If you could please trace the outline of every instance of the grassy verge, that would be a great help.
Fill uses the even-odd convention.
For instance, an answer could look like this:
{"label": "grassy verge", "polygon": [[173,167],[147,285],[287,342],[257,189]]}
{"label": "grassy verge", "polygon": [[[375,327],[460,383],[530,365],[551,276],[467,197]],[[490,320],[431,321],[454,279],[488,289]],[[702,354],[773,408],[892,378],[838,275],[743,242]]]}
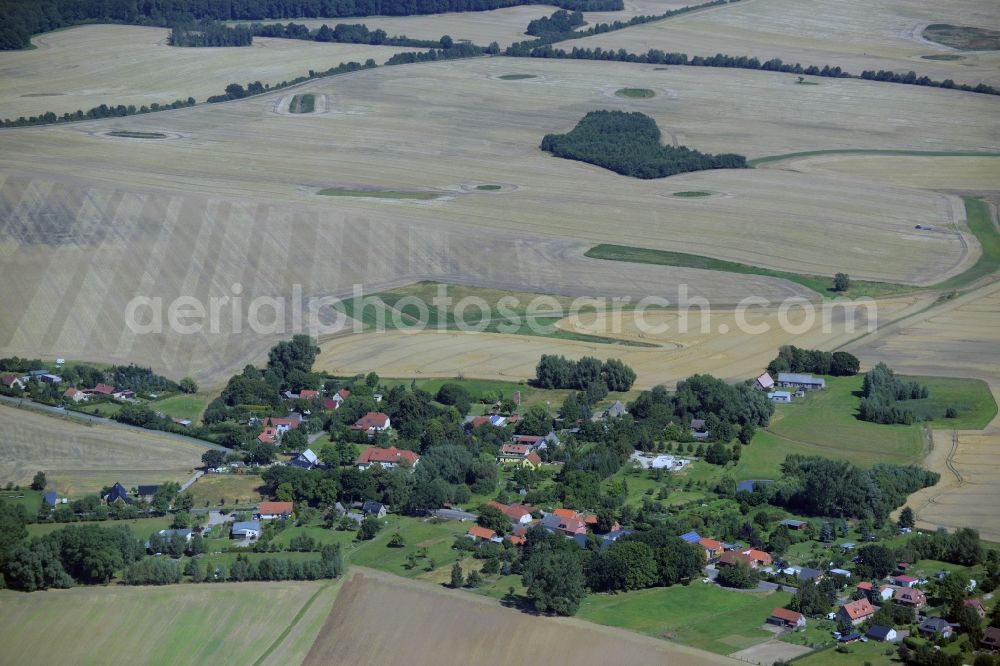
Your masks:
{"label": "grassy verge", "polygon": [[125,138],[148,139],[162,139],[167,138],[167,135],[157,132],[125,131],[111,131],[107,133],[109,136]]}
{"label": "grassy verge", "polygon": [[694,198],[707,197],[712,195],[712,192],[704,191],[682,191],[671,194],[675,197],[686,198]]}
{"label": "grassy verge", "polygon": [[630,98],[647,99],[656,96],[653,90],[642,88],[623,88],[616,91],[615,95],[622,97]]}
{"label": "grassy verge", "polygon": [[431,192],[386,191],[380,190],[363,190],[339,188],[325,188],[319,191],[319,194],[325,196],[370,198],[411,200],[432,200],[440,197],[442,194]]}
{"label": "grassy verge", "polygon": [[689,585],[647,589],[618,595],[592,594],[585,599],[577,615],[582,619],[631,630],[720,654],[727,654],[767,640],[772,634],[760,628],[773,608],[785,605],[792,596],[788,592],[777,592],[763,594],[727,591],[716,586],[694,582]]}
{"label": "grassy verge", "polygon": [[756,166],[766,163],[806,157],[843,154],[902,156],[935,157],[1000,157],[1000,153],[980,151],[930,151],[908,150],[862,149],[825,149],[821,150],[806,151],[761,157],[747,160],[750,166]]}
{"label": "grassy verge", "polygon": [[[1000,270],[1000,233],[993,222],[988,205],[980,199],[964,197],[968,227],[981,245],[982,254],[974,265],[960,274],[928,287],[921,287],[885,282],[851,280],[849,291],[835,292],[832,287],[832,277],[804,274],[775,270],[704,256],[670,251],[606,244],[595,245],[585,253],[587,257],[606,260],[672,266],[744,274],[750,274],[783,279],[799,284],[828,297],[877,298],[929,289],[954,290],[965,287],[986,276]],[[815,154],[846,151],[814,151]],[[778,156],[782,159],[790,156]]]}
{"label": "grassy verge", "polygon": [[[360,322],[369,330],[405,330],[422,326],[427,330],[460,330],[545,337],[603,344],[656,348],[655,344],[576,332],[556,328],[555,324],[573,310],[573,299],[457,285],[442,285],[432,282],[423,282],[364,297],[344,300],[334,306],[337,310]],[[485,312],[478,307],[458,308],[457,304],[466,299],[481,299],[489,305]],[[444,287],[450,303],[438,305],[439,287]],[[542,297],[548,299],[545,308],[532,309],[531,303]],[[586,312],[587,308],[579,308],[580,313]]]}
{"label": "grassy verge", "polygon": [[290,113],[297,114],[302,114],[313,113],[315,109],[315,94],[304,93],[294,95],[290,103],[289,109]]}
{"label": "grassy verge", "polygon": [[850,289],[845,292],[834,292],[832,288],[833,282],[832,277],[803,274],[775,270],[699,255],[676,252],[607,244],[601,244],[592,248],[585,253],[587,257],[599,259],[700,269],[742,274],[751,274],[788,280],[829,297],[883,297],[895,294],[916,291],[918,287],[881,282],[851,280]]}
{"label": "grassy verge", "polygon": [[501,189],[501,185],[490,184],[476,185],[476,189],[480,191],[497,191]]}
{"label": "grassy verge", "polygon": [[499,79],[504,80],[521,80],[528,79],[537,78],[536,75],[524,74],[506,74],[498,77]]}

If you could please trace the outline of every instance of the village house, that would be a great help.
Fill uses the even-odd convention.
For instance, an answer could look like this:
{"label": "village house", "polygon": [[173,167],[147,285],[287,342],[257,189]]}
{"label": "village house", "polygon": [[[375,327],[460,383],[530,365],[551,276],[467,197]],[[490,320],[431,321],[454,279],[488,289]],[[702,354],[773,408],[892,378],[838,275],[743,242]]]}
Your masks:
{"label": "village house", "polygon": [[767,619],[767,623],[786,628],[795,629],[806,627],[806,618],[800,613],[783,608],[775,608]]}
{"label": "village house", "polygon": [[796,574],[799,581],[803,582],[807,582],[811,581],[815,584],[824,578],[824,572],[819,569],[806,567],[802,567]]}
{"label": "village house", "polygon": [[963,602],[964,606],[972,608],[976,611],[977,615],[982,619],[984,619],[986,615],[986,611],[980,599],[968,599]]}
{"label": "village house", "polygon": [[360,455],[356,461],[357,468],[363,472],[373,465],[378,464],[384,468],[391,469],[401,465],[405,461],[411,468],[416,466],[419,462],[420,457],[415,453],[411,451],[403,449],[399,449],[393,446],[388,448],[383,449],[378,447],[369,447]]}
{"label": "village house", "polygon": [[754,386],[757,390],[769,391],[774,388],[775,382],[769,373],[765,372],[756,378]]}
{"label": "village house", "polygon": [[895,591],[894,598],[894,602],[901,605],[914,608],[920,610],[926,605],[927,601],[925,594],[920,590],[916,588],[900,588]]}
{"label": "village house", "polygon": [[524,504],[507,505],[491,500],[488,505],[498,509],[506,515],[514,524],[527,525],[532,522],[532,515],[536,510],[535,508]]}
{"label": "village house", "polygon": [[718,561],[718,566],[735,566],[741,564],[745,565],[752,569],[756,569],[758,565],[757,561],[755,560],[746,553],[734,550],[729,550],[722,554]]}
{"label": "village house", "polygon": [[287,501],[268,501],[260,503],[254,516],[260,520],[287,519],[293,514],[293,502]]}
{"label": "village house", "polygon": [[987,627],[980,642],[980,646],[984,649],[992,651],[996,651],[1000,650],[1000,628],[992,627]]}
{"label": "village house", "polygon": [[895,629],[882,625],[872,625],[869,629],[866,635],[869,638],[881,642],[892,642],[897,640],[898,635]]}
{"label": "village house", "polygon": [[159,489],[160,485],[137,485],[137,496],[144,501],[151,501]]}
{"label": "village house", "polygon": [[56,491],[47,491],[43,496],[43,500],[44,504],[51,508],[55,507],[58,502],[58,497]]}
{"label": "village house", "polygon": [[314,400],[319,397],[320,392],[318,390],[304,389],[299,392],[299,399],[308,400]]}
{"label": "village house", "polygon": [[466,534],[466,537],[471,539],[474,541],[503,541],[499,539],[495,531],[478,525],[473,525]]}
{"label": "village house", "polygon": [[871,616],[875,614],[876,610],[869,600],[865,599],[861,599],[843,605],[838,609],[837,614],[839,617],[848,621],[854,626],[860,625]]}
{"label": "village house", "polygon": [[277,444],[281,437],[290,430],[294,428],[298,428],[302,421],[302,417],[296,413],[292,413],[289,417],[285,418],[271,417],[266,417],[262,423],[263,431],[257,439],[263,443],[272,444]]}
{"label": "village house", "polygon": [[922,636],[933,639],[939,636],[942,638],[948,638],[953,634],[953,629],[948,621],[939,617],[929,617],[919,624],[918,630]]}
{"label": "village house", "polygon": [[85,394],[103,396],[112,396],[116,391],[114,386],[102,383],[99,383],[92,388],[86,389],[83,390]]}
{"label": "village house", "polygon": [[163,529],[158,532],[159,536],[167,539],[171,539],[177,537],[184,539],[186,542],[190,542],[193,536],[193,530],[189,528],[185,528],[183,529]]}
{"label": "village house", "polygon": [[26,385],[23,379],[13,374],[5,374],[0,377],[0,382],[6,389],[14,389],[25,390]]}
{"label": "village house", "polygon": [[512,465],[534,470],[538,469],[542,464],[541,457],[526,444],[505,444],[501,449],[500,453],[497,458],[498,462],[504,465]]}
{"label": "village house", "polygon": [[780,524],[785,526],[791,530],[804,530],[808,528],[809,524],[807,521],[805,521],[794,519],[785,519],[780,522]]}
{"label": "village house", "polygon": [[775,391],[768,394],[768,398],[773,402],[784,403],[792,403],[792,396],[790,392],[786,391]]}
{"label": "village house", "polygon": [[627,411],[624,403],[620,400],[616,400],[604,413],[604,419],[617,418],[626,415]]}
{"label": "village house", "polygon": [[387,512],[385,505],[379,502],[368,500],[362,506],[362,512],[366,517],[371,516],[380,519],[385,517]]}
{"label": "village house", "polygon": [[354,423],[351,427],[351,429],[359,431],[367,432],[370,438],[374,436],[377,432],[388,430],[391,424],[390,417],[384,413],[378,412],[368,412]]}
{"label": "village house", "polygon": [[890,577],[890,583],[900,587],[911,588],[916,584],[918,578],[904,574],[900,574]]}
{"label": "village house", "polygon": [[825,388],[825,379],[815,377],[809,374],[793,373],[779,373],[776,383],[779,387],[786,388],[794,388],[804,390],[816,390]]}
{"label": "village house", "polygon": [[558,532],[571,537],[578,535],[586,535],[588,528],[586,519],[570,509],[556,509],[553,513],[543,516],[540,526],[551,532]]}
{"label": "village house", "polygon": [[73,402],[78,403],[89,399],[89,395],[80,389],[72,388],[68,388],[63,394],[64,398]]}
{"label": "village house", "polygon": [[103,499],[106,504],[132,504],[133,500],[128,496],[128,492],[120,482],[116,482],[111,488],[108,494],[104,495]]}
{"label": "village house", "polygon": [[317,455],[312,450],[307,448],[307,449],[287,463],[291,466],[298,467],[304,469],[311,469],[315,467],[320,463]]}
{"label": "village house", "polygon": [[696,544],[700,541],[702,537],[695,531],[691,531],[684,534],[680,535],[681,540],[687,543],[692,544]]}
{"label": "village house", "polygon": [[722,555],[724,551],[724,547],[722,542],[708,538],[703,538],[698,541],[698,543],[705,551],[706,558],[709,562],[714,561]]}
{"label": "village house", "polygon": [[255,539],[260,537],[261,531],[261,527],[259,521],[242,521],[240,522],[235,522],[232,527],[230,533],[231,538],[240,539]]}

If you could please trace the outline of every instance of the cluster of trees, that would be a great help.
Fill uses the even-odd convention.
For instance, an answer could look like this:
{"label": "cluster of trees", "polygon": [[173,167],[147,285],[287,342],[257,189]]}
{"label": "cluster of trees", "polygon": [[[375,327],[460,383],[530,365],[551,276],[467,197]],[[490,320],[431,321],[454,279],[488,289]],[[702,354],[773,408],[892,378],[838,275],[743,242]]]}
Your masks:
{"label": "cluster of trees", "polygon": [[480,56],[486,54],[495,55],[500,53],[499,45],[495,42],[484,48],[470,43],[462,42],[444,48],[418,52],[407,52],[395,54],[386,61],[385,65],[393,65],[456,59]]}
{"label": "cluster of trees", "polygon": [[149,106],[143,105],[137,108],[133,105],[124,105],[110,106],[103,104],[92,108],[85,112],[81,110],[74,112],[67,112],[60,115],[50,112],[28,117],[21,116],[16,119],[4,119],[0,124],[4,127],[13,127],[59,123],[115,117],[123,117],[131,115],[150,113],[164,110],[182,108],[195,105],[196,101],[192,96],[184,100],[179,100],[166,104],[153,103]]}
{"label": "cluster of trees", "polygon": [[927,387],[914,381],[906,382],[895,376],[894,372],[883,363],[879,363],[865,375],[862,388],[862,397],[859,407],[859,419],[866,421],[883,424],[912,424],[914,420],[913,412],[897,404],[902,401],[928,398],[929,392]]}
{"label": "cluster of trees", "polygon": [[[223,565],[217,567],[205,566],[197,559],[188,559],[182,574],[189,576],[193,582],[228,582],[299,580],[316,580],[340,577],[345,570],[339,545],[325,545],[320,551],[320,558],[315,560],[304,560],[280,558],[266,558],[252,560],[245,554],[239,554],[227,572]],[[181,581],[182,571],[178,563],[168,559],[145,558],[125,568],[123,580],[127,585],[156,585],[175,584]]]}
{"label": "cluster of trees", "polygon": [[29,592],[41,589],[71,587],[74,583],[91,584],[108,583],[115,572],[141,559],[145,553],[143,546],[126,525],[118,525],[108,528],[91,525],[76,526],[72,525],[14,547],[7,555],[3,570],[6,583],[13,588]]}
{"label": "cluster of trees", "polygon": [[[622,49],[606,50],[599,48],[574,48],[569,51],[553,48],[550,43],[536,46],[529,42],[524,42],[510,46],[504,54],[519,57],[530,57],[614,61],[649,64],[733,68],[782,72],[803,75],[837,78],[861,78],[878,81],[876,72],[867,72],[857,77],[845,71],[840,67],[825,65],[821,67],[815,65],[803,66],[799,63],[791,64],[785,63],[779,58],[762,61],[756,57],[734,56],[720,53],[712,56],[690,56],[681,52],[665,52],[659,49],[651,49],[645,53],[635,54]],[[942,81],[932,80],[925,76],[919,77],[912,71],[904,75],[893,74],[892,79],[887,76],[881,80],[897,83],[909,83],[976,93],[996,95],[1000,94],[1000,89],[982,83],[975,85],[956,83],[949,79]],[[570,35],[586,36],[587,30]]]}
{"label": "cluster of trees", "polygon": [[[385,15],[400,16],[472,11],[482,11],[527,4],[537,4],[536,0],[111,0],[101,2],[81,2],[77,0],[3,0],[0,4],[0,50],[20,49],[29,47],[31,35],[81,23],[116,23],[166,26],[179,21],[258,21],[268,19],[338,17]],[[623,0],[551,0],[547,3],[564,9],[584,11],[617,11],[623,8]]]}
{"label": "cluster of trees", "polygon": [[593,383],[602,383],[609,391],[629,391],[636,378],[634,370],[617,359],[609,359],[602,363],[599,359],[592,357],[585,357],[577,361],[567,360],[564,356],[550,355],[542,355],[536,369],[535,385],[545,389],[566,388],[586,391]]}
{"label": "cluster of trees", "polygon": [[681,146],[665,146],[661,144],[661,133],[653,119],[639,112],[629,112],[600,110],[589,113],[567,134],[546,134],[539,148],[558,157],[586,162],[608,169],[620,174],[644,179],[661,178],[676,174],[701,170],[727,168],[747,168],[746,157],[734,154],[707,154]]}
{"label": "cluster of trees", "polygon": [[560,35],[572,31],[586,22],[581,11],[568,12],[564,10],[558,10],[548,17],[543,17],[530,21],[525,32],[529,35],[540,37],[556,34]]}
{"label": "cluster of trees", "polygon": [[880,463],[865,471],[849,462],[794,454],[786,457],[782,467],[782,479],[766,489],[772,503],[784,506],[800,514],[822,516],[846,516],[884,520],[890,512],[904,503],[907,496],[920,489],[936,484],[941,475],[914,465],[899,465]]}
{"label": "cluster of trees", "polygon": [[421,40],[408,38],[404,35],[391,37],[382,29],[371,30],[364,24],[337,24],[332,29],[325,24],[315,31],[310,31],[307,25],[291,23],[285,24],[253,24],[249,28],[254,36],[307,40],[329,43],[344,43],[399,46],[423,48],[438,48],[447,49],[452,47],[454,42],[450,36],[444,35],[438,40]]}
{"label": "cluster of trees", "polygon": [[192,23],[176,24],[172,26],[169,41],[170,45],[180,47],[236,47],[251,46],[254,34],[250,28],[239,25],[231,27],[217,21],[208,21],[200,23]]}
{"label": "cluster of trees", "polygon": [[860,361],[853,355],[844,351],[830,352],[800,348],[790,345],[780,347],[776,358],[771,361],[767,367],[767,371],[774,376],[782,372],[805,373],[812,373],[836,376],[852,376],[858,374],[860,367]]}
{"label": "cluster of trees", "polygon": [[115,366],[103,374],[104,380],[120,390],[130,390],[138,394],[147,394],[162,391],[173,391],[182,389],[178,383],[173,381],[154,372],[150,368],[142,367],[131,364],[127,366]]}
{"label": "cluster of trees", "polygon": [[[737,2],[741,0],[713,0],[701,4],[691,5],[666,11],[660,14],[636,16],[626,21],[615,21],[611,23],[599,23],[584,31],[577,31],[573,29],[584,24],[583,20],[574,25],[558,24],[562,29],[557,30],[552,23],[547,24],[548,29],[543,29],[532,33],[531,26],[535,21],[529,24],[527,34],[536,36],[536,39],[515,43],[507,49],[506,55],[519,56],[527,56],[533,48],[543,45],[571,39],[577,39],[596,34],[601,34],[672,17],[684,13]],[[584,8],[582,11],[591,11]]]}
{"label": "cluster of trees", "polygon": [[591,554],[585,568],[587,584],[590,589],[596,592],[625,591],[658,586],[668,586],[690,580],[700,575],[705,562],[704,550],[695,544],[688,544],[666,529],[658,528],[632,534],[621,539],[602,552],[598,551]]}

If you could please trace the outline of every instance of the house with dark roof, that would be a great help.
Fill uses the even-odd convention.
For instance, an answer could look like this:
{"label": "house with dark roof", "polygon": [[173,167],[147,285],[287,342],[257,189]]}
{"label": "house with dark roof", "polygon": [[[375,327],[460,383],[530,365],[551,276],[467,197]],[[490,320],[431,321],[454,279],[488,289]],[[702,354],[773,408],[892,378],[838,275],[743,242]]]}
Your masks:
{"label": "house with dark roof", "polygon": [[980,646],[984,649],[994,651],[1000,650],[1000,628],[992,627],[987,627],[980,642]]}
{"label": "house with dark roof", "polygon": [[557,532],[567,536],[585,535],[587,532],[587,523],[577,517],[564,517],[554,513],[543,516],[540,526],[551,532]]}
{"label": "house with dark roof", "polygon": [[773,480],[761,479],[753,479],[751,480],[746,480],[742,481],[737,484],[737,492],[747,492],[751,493],[762,490],[773,483]]}
{"label": "house with dark roof", "polygon": [[366,517],[371,516],[378,518],[384,518],[387,512],[386,508],[383,504],[375,501],[365,501],[362,507],[362,512]]}
{"label": "house with dark roof", "polygon": [[412,468],[418,464],[420,457],[412,451],[397,448],[393,446],[388,448],[370,447],[363,451],[356,461],[357,468],[362,471],[366,470],[373,465],[378,464],[384,468],[391,469],[406,463]]}
{"label": "house with dark roof", "polygon": [[790,387],[804,390],[825,389],[825,379],[815,377],[810,374],[794,373],[779,373],[776,383],[781,387]]}
{"label": "house with dark roof", "polygon": [[939,617],[928,617],[917,627],[921,635],[932,639],[938,636],[944,638],[948,638],[953,634],[953,629],[948,621]]}
{"label": "house with dark roof", "polygon": [[894,628],[881,625],[872,625],[867,632],[866,636],[871,639],[882,642],[895,642],[898,636],[896,631]]}
{"label": "house with dark roof", "polygon": [[803,582],[810,581],[817,582],[824,577],[824,572],[818,569],[806,567],[802,567],[797,574],[798,579]]}
{"label": "house with dark roof", "polygon": [[802,628],[806,626],[806,619],[801,613],[782,608],[775,608],[767,619],[767,623],[776,625],[781,627],[793,629]]}
{"label": "house with dark roof", "polygon": [[43,496],[43,500],[44,504],[50,507],[54,507],[58,501],[57,493],[54,491],[46,491]]}
{"label": "house with dark roof", "polygon": [[617,418],[625,415],[627,412],[625,405],[621,400],[616,400],[604,413],[604,418]]}
{"label": "house with dark roof", "polygon": [[159,489],[160,485],[137,485],[137,494],[139,498],[147,501],[151,500]]}
{"label": "house with dark roof", "polygon": [[808,528],[809,524],[807,521],[805,521],[794,519],[785,519],[780,522],[781,525],[783,525],[792,530],[804,530]]}
{"label": "house with dark roof", "polygon": [[117,503],[124,504],[132,504],[133,500],[128,496],[128,492],[122,484],[117,481],[110,490],[110,492],[103,497],[106,504],[113,504]]}
{"label": "house with dark roof", "polygon": [[291,466],[309,470],[315,467],[320,463],[317,455],[312,450],[307,448],[307,449],[287,463]]}
{"label": "house with dark roof", "polygon": [[680,538],[687,543],[691,544],[695,544],[699,542],[702,537],[695,531],[691,531],[681,535],[680,534]]}

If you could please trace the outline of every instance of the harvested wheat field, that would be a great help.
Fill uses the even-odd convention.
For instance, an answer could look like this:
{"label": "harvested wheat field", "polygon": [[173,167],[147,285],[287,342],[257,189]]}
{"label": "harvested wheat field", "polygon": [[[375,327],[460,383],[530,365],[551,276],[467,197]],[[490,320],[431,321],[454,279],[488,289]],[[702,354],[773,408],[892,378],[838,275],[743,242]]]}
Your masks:
{"label": "harvested wheat field", "polygon": [[[996,86],[1000,81],[1000,52],[957,52],[951,48],[922,38],[921,33],[930,23],[948,23],[973,27],[1000,28],[1000,17],[992,0],[957,1],[915,0],[846,0],[833,4],[815,1],[785,0],[750,0],[609,33],[597,35],[573,42],[571,46],[582,48],[625,49],[632,52],[644,52],[652,48],[705,56],[724,53],[736,56],[754,56],[762,60],[779,58],[788,63],[838,66],[855,75],[867,70],[915,71],[936,80],[952,79],[957,82],[975,84],[982,82]],[[932,57],[958,53],[962,56],[956,60],[939,60]],[[809,94],[807,87],[800,86],[802,96]],[[826,79],[815,78],[824,86]]]}
{"label": "harvested wheat field", "polygon": [[[625,178],[593,166],[551,157],[537,149],[544,133],[568,129],[589,110],[604,107],[641,110],[655,116],[667,134],[704,151],[744,150],[752,156],[837,147],[1000,149],[1000,136],[989,120],[995,101],[982,95],[853,81],[836,81],[817,90],[814,102],[796,110],[793,77],[781,74],[688,68],[662,72],[630,64],[480,59],[375,69],[308,83],[308,92],[328,96],[327,113],[296,116],[273,112],[289,90],[231,103],[112,120],[0,131],[0,253],[11,277],[1,295],[0,343],[10,354],[66,356],[111,361],[139,359],[171,375],[215,380],[254,360],[290,328],[248,329],[246,305],[255,297],[348,296],[356,283],[370,291],[423,278],[560,295],[663,296],[675,300],[679,284],[717,304],[733,304],[750,294],[772,299],[810,293],[779,279],[585,259],[582,254],[594,243],[611,242],[687,252],[807,273],[925,284],[959,272],[972,258],[960,215],[950,196],[830,174],[802,174],[773,170],[718,170],[653,181]],[[164,309],[181,294],[199,299],[231,297],[234,283],[242,288],[244,324],[237,335],[227,311],[213,332],[136,334],[125,327],[125,308],[134,297],[161,298]],[[431,200],[316,195],[323,188],[438,194]],[[669,91],[650,99],[627,100],[612,93],[623,86]],[[107,136],[112,130],[165,133],[168,139],[146,141]],[[709,190],[720,196],[689,200],[670,195],[680,190]],[[955,233],[916,234],[915,224],[953,227]],[[512,63],[537,79],[501,80]],[[483,183],[501,185],[498,191],[476,190]],[[850,248],[850,253],[830,254],[829,247]]]}
{"label": "harvested wheat field", "polygon": [[221,585],[173,585],[162,587],[86,587],[30,593],[1,591],[0,649],[9,663],[26,664],[53,663],[129,665],[139,663],[185,664],[228,663],[252,664],[274,646],[264,664],[299,664],[337,596],[337,586],[318,582],[253,582]]}
{"label": "harvested wheat field", "polygon": [[[461,664],[563,663],[603,665],[612,662],[634,665],[651,664],[676,666],[741,663],[718,655],[619,630],[565,618],[538,617],[500,606],[496,600],[431,584],[410,581],[365,569],[344,583],[325,626],[303,663],[308,666],[333,663],[345,666],[353,664],[457,666]],[[398,640],[384,640],[384,626],[391,626]]]}
{"label": "harvested wheat field", "polygon": [[898,155],[892,156],[839,154],[796,158],[763,164],[763,168],[785,169],[805,173],[817,174],[826,173],[854,177],[862,181],[876,180],[898,186],[913,187],[922,189],[982,191],[1000,188],[1000,157],[957,157],[937,156],[931,157]]}
{"label": "harvested wheat field", "polygon": [[204,48],[172,47],[167,44],[169,29],[111,25],[89,25],[45,34],[33,39],[36,49],[25,51],[5,51],[0,54],[0,119],[34,115],[51,111],[59,114],[84,110],[103,104],[143,105],[169,103],[192,96],[202,103],[208,96],[222,94],[229,83],[237,82],[244,85],[252,80],[272,85],[307,74],[310,69],[324,70],[350,60],[361,63],[372,57],[380,65],[395,53],[415,49],[349,44],[327,44],[288,39],[255,38],[252,46],[237,48]]}
{"label": "harvested wheat field", "polygon": [[622,346],[537,337],[496,334],[477,334],[449,331],[365,333],[333,338],[324,343],[315,367],[336,374],[349,375],[374,370],[383,376],[404,377],[462,376],[516,381],[532,378],[541,354],[560,354],[573,359],[588,356],[620,358],[638,372],[636,387],[647,388],[663,383],[669,386],[695,373],[709,373],[735,382],[756,375],[773,358],[779,345],[794,344],[810,348],[832,348],[864,333],[870,316],[884,322],[922,309],[932,302],[932,297],[914,296],[879,301],[875,312],[859,307],[851,318],[854,333],[845,325],[843,309],[831,312],[829,331],[825,332],[821,313],[810,326],[799,311],[792,309],[787,319],[793,327],[784,329],[775,310],[749,309],[745,322],[752,328],[740,329],[733,311],[718,310],[702,320],[699,308],[692,307],[686,325],[675,312],[647,312],[642,317],[655,332],[642,331],[630,312],[621,317],[580,315],[577,322],[567,318],[557,323],[564,330],[648,343],[656,347]]}
{"label": "harvested wheat field", "polygon": [[26,484],[38,470],[45,471],[50,486],[62,495],[74,496],[94,492],[119,480],[128,487],[143,483],[158,483],[169,480],[180,481],[189,479],[206,448],[165,434],[105,425],[86,425],[78,422],[0,405],[0,481]]}

